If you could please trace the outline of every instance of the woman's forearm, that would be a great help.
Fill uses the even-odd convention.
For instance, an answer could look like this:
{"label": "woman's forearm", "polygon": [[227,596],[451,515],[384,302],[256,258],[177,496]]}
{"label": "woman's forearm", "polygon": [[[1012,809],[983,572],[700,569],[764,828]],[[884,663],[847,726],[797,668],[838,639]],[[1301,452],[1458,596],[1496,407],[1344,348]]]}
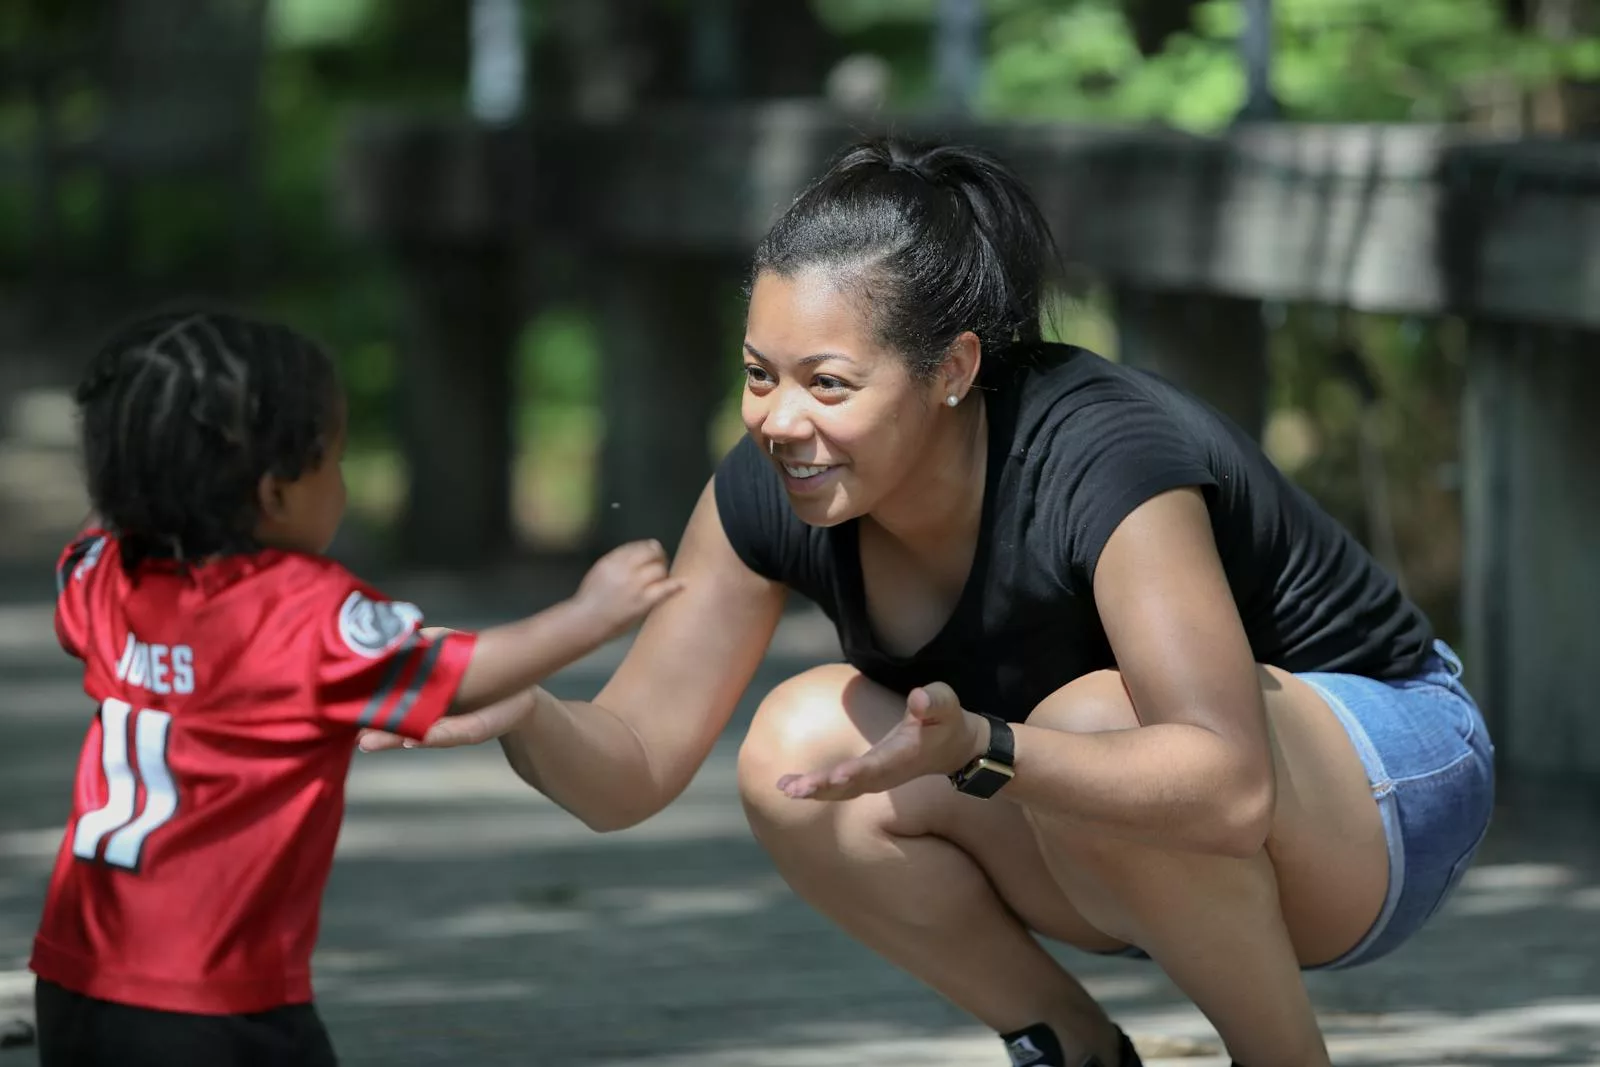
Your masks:
{"label": "woman's forearm", "polygon": [[662,810],[688,786],[716,743],[767,650],[783,609],[784,588],[749,571],[727,540],[709,483],[680,541],[671,572],[684,589],[650,613],[621,663],[591,704],[559,700],[541,688],[531,691],[532,708],[510,728],[481,736],[499,736],[510,765],[519,776],[597,832],[634,826]]}
{"label": "woman's forearm", "polygon": [[1251,767],[1224,738],[1200,726],[1170,723],[1097,733],[1074,733],[1016,725],[1016,776],[999,795],[1045,815],[1081,821],[1117,835],[1164,847],[1228,855],[1250,855],[1262,848],[1271,820],[1275,791],[1270,757]]}
{"label": "woman's forearm", "polygon": [[519,777],[595,830],[603,832],[629,828],[659,811],[667,802],[652,772],[648,753],[640,737],[624,720],[598,704],[560,700],[539,687],[527,694],[534,706],[518,725],[499,738],[509,764]]}

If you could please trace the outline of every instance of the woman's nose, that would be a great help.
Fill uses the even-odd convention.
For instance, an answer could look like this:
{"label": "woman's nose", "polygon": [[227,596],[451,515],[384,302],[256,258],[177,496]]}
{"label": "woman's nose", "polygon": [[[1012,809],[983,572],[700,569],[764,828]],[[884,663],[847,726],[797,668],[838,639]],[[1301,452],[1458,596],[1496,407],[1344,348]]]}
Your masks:
{"label": "woman's nose", "polygon": [[809,418],[806,412],[804,397],[774,396],[761,423],[762,434],[770,441],[775,441],[779,447],[791,442],[801,440],[810,434]]}

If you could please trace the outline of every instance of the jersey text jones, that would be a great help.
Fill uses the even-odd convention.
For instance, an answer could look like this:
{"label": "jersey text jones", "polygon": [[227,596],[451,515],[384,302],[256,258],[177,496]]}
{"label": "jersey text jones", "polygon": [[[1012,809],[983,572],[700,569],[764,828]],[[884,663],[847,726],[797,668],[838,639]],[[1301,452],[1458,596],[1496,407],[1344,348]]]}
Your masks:
{"label": "jersey text jones", "polygon": [[188,694],[194,691],[194,674],[193,653],[190,645],[182,644],[171,646],[143,641],[130,632],[116,670],[116,676],[119,680],[156,694]]}

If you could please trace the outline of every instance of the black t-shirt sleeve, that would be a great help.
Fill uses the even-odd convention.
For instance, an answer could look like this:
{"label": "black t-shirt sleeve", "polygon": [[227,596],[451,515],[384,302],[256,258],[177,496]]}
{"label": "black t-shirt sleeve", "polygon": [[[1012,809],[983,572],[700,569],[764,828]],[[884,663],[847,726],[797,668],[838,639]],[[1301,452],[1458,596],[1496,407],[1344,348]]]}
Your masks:
{"label": "black t-shirt sleeve", "polygon": [[754,439],[746,435],[725,456],[714,474],[714,493],[722,526],[734,551],[752,571],[770,580],[792,584],[797,571],[804,565],[805,529],[793,513],[774,468],[760,453]]}
{"label": "black t-shirt sleeve", "polygon": [[1214,488],[1218,482],[1205,462],[1203,450],[1174,415],[1144,398],[1104,399],[1078,410],[1059,424],[1050,445],[1050,457],[1041,473],[1039,497],[1052,510],[1060,564],[1082,589],[1090,592],[1099,558],[1112,533],[1132,511],[1158,494],[1181,487]]}

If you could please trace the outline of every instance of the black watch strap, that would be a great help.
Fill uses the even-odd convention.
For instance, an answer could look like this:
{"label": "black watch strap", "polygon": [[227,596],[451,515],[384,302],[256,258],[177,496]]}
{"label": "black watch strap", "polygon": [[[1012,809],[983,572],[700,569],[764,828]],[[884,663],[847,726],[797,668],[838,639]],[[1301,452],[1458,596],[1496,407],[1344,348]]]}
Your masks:
{"label": "black watch strap", "polygon": [[1015,758],[1015,747],[1014,734],[1009,723],[995,716],[983,715],[989,721],[991,730],[988,748],[983,758],[1010,766],[1014,766]]}

